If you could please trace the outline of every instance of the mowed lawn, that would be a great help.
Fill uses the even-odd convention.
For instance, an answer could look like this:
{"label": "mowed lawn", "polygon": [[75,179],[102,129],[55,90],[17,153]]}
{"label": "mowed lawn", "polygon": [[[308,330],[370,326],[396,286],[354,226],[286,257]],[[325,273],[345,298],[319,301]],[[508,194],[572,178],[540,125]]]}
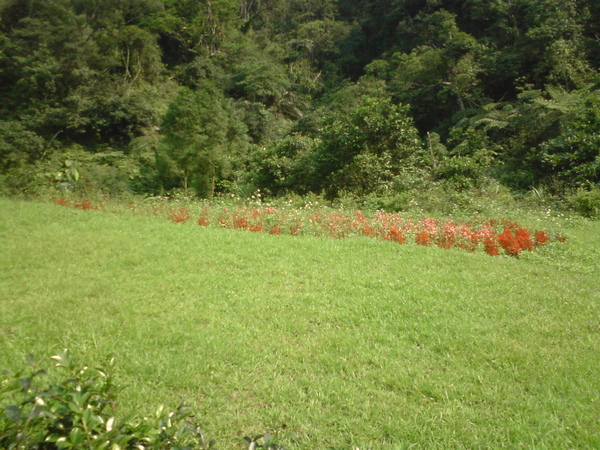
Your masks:
{"label": "mowed lawn", "polygon": [[342,239],[282,236],[200,227],[192,223],[174,224],[163,219],[76,210],[49,204],[0,199],[0,368],[23,368],[23,354],[34,353],[41,361],[67,347],[82,363],[99,364],[111,353],[117,358],[117,379],[127,387],[121,395],[122,414],[150,415],[160,404],[173,408],[182,398],[192,405],[205,433],[223,448],[242,448],[241,437],[278,430],[281,444],[294,448],[600,448],[600,223],[582,220],[564,223],[565,243],[554,243],[520,259],[356,238]]}

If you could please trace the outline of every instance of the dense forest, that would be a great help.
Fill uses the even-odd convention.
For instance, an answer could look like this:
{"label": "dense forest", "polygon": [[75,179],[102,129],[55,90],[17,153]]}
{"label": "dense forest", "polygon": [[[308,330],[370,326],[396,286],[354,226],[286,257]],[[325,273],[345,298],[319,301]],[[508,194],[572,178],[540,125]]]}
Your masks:
{"label": "dense forest", "polygon": [[494,186],[514,192],[541,191],[560,196],[578,190],[596,189],[600,180],[600,2],[595,0],[0,0],[0,191],[34,193],[49,189],[89,189],[111,195],[127,192],[149,195],[176,193],[211,198],[216,194],[250,195],[259,189],[266,196],[315,193],[331,199],[341,196],[386,200],[400,210],[413,194],[436,190],[458,193]]}

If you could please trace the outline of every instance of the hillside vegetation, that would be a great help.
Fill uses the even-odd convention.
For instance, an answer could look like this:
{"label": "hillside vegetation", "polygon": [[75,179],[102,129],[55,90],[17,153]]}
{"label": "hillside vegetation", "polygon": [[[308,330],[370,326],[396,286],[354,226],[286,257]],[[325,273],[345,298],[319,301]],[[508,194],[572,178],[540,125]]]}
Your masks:
{"label": "hillside vegetation", "polygon": [[37,195],[48,190],[99,191],[107,195],[176,193],[211,198],[216,194],[231,193],[247,197],[259,190],[268,197],[315,193],[331,199],[346,197],[379,201],[386,209],[405,210],[411,197],[427,195],[451,204],[465,191],[488,197],[500,188],[582,203],[585,214],[598,214],[600,98],[598,92],[600,57],[600,9],[596,0],[433,1],[181,0],[134,0],[86,1],[74,0],[0,0],[0,186],[5,193]]}

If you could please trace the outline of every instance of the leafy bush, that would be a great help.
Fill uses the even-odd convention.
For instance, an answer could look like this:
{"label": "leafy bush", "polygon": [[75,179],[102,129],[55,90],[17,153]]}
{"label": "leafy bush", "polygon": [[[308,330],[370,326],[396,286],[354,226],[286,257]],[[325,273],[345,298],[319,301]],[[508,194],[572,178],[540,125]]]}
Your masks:
{"label": "leafy bush", "polygon": [[584,186],[590,183],[596,183],[600,181],[600,135],[597,130],[600,125],[600,95],[595,94],[588,97],[583,106],[575,110],[572,118],[562,125],[560,135],[540,145],[541,169],[545,175],[555,176],[566,184],[573,186]]}
{"label": "leafy bush", "polygon": [[326,120],[321,131],[322,144],[315,149],[313,159],[315,166],[315,174],[320,183],[316,190],[325,190],[328,198],[336,198],[341,191],[355,191],[361,195],[386,192],[393,183],[394,178],[402,172],[405,167],[419,166],[422,150],[417,131],[408,113],[408,107],[394,104],[390,99],[380,99],[376,97],[364,97],[358,104],[347,110],[334,112]]}
{"label": "leafy bush", "polygon": [[[5,371],[0,382],[0,448],[9,450],[82,449],[96,450],[147,449],[166,449],[177,450],[210,449],[215,447],[216,441],[207,439],[194,421],[189,407],[181,403],[175,411],[165,412],[162,406],[158,409],[154,418],[138,420],[128,418],[119,419],[115,416],[118,395],[122,388],[115,383],[112,373],[114,369],[114,359],[108,360],[106,368],[78,365],[72,356],[66,351],[52,357],[63,376],[39,368],[33,355],[25,355],[29,368],[12,374]],[[263,435],[242,438],[248,449],[283,450],[282,446],[276,443],[279,435],[269,432]]]}
{"label": "leafy bush", "polygon": [[5,173],[10,170],[24,166],[39,158],[47,144],[45,143],[44,139],[31,130],[28,130],[26,126],[19,122],[13,121],[0,121],[0,173]]}
{"label": "leafy bush", "polygon": [[[173,412],[164,412],[160,407],[155,418],[136,421],[129,419],[118,419],[115,415],[117,396],[121,389],[114,381],[109,370],[78,365],[66,350],[53,358],[64,376],[57,382],[44,369],[39,369],[32,355],[27,355],[26,359],[30,367],[27,372],[23,371],[4,377],[0,386],[0,440],[0,449],[112,449],[204,449],[213,448],[215,441],[208,442],[197,426],[192,422],[189,408],[182,404]],[[108,369],[113,369],[113,360],[109,360]]]}
{"label": "leafy bush", "polygon": [[600,218],[600,188],[594,188],[588,191],[584,190],[579,190],[576,194],[571,197],[571,201],[575,210],[584,217],[593,218]]}

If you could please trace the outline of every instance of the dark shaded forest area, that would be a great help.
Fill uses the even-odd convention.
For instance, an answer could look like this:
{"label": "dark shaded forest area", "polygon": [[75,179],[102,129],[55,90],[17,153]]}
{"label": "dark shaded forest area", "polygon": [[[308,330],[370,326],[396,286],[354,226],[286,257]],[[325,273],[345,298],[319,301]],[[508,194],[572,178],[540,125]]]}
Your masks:
{"label": "dark shaded forest area", "polygon": [[110,195],[183,193],[208,198],[224,192],[245,196],[260,190],[266,196],[317,193],[332,199],[342,195],[362,199],[388,199],[386,205],[401,210],[413,193],[437,190],[456,193],[483,190],[491,185],[514,192],[536,190],[559,196],[578,190],[596,190],[600,179],[600,2],[593,0],[0,0],[0,190],[6,193],[36,193],[48,189],[89,189]]}

